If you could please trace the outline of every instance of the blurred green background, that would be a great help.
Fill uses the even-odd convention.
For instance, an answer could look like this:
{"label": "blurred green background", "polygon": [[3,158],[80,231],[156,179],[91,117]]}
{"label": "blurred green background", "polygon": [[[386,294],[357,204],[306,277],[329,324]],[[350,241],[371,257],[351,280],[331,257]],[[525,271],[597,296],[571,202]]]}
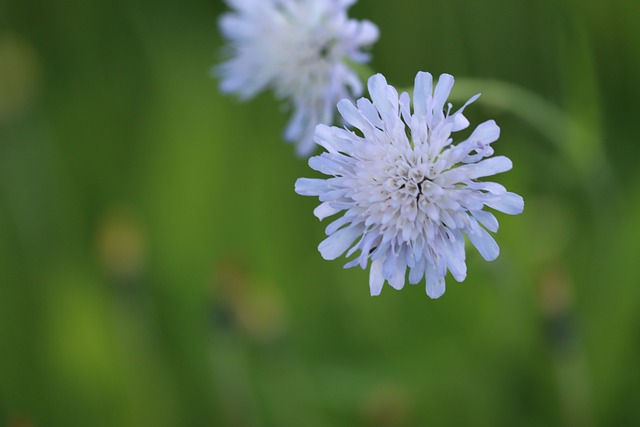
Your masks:
{"label": "blurred green background", "polygon": [[[63,426],[607,426],[640,425],[640,267],[640,177],[637,121],[640,92],[640,3],[634,0],[545,0],[359,1],[350,15],[374,21],[382,31],[371,66],[397,86],[410,86],[417,70],[481,79],[473,90],[486,95],[466,111],[473,124],[494,117],[503,129],[495,150],[512,158],[514,169],[496,179],[525,198],[525,213],[519,217],[499,216],[501,257],[488,264],[470,247],[467,280],[460,285],[450,278],[443,298],[430,301],[421,284],[397,292],[387,286],[380,297],[370,298],[367,272],[322,260],[316,248],[325,227],[311,215],[316,201],[296,195],[292,187],[299,176],[318,176],[279,138],[287,118],[269,93],[246,105],[220,95],[208,69],[221,58],[216,19],[226,8],[220,1],[153,2],[148,0],[1,0],[0,5],[0,425],[14,427]],[[494,81],[512,83],[544,98],[543,106],[527,104],[526,96],[491,104]],[[520,107],[537,115],[517,115]]]}

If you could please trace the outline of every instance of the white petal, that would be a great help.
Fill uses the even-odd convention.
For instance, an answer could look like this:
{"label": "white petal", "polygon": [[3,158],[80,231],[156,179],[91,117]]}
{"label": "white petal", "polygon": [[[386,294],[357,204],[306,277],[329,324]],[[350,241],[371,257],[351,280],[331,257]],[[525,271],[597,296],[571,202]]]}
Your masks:
{"label": "white petal", "polygon": [[429,297],[433,299],[440,298],[444,293],[446,289],[444,279],[440,279],[432,282],[427,281],[426,292]]}
{"label": "white petal", "polygon": [[427,267],[426,276],[426,292],[429,297],[433,299],[436,299],[443,295],[445,291],[445,284],[444,277],[437,276],[435,269],[431,264]]}
{"label": "white petal", "polygon": [[512,215],[516,215],[522,213],[524,208],[524,202],[523,198],[519,195],[511,192],[507,192],[499,197],[497,197],[484,203],[488,206],[501,212]]}
{"label": "white petal", "polygon": [[493,238],[488,232],[478,225],[474,219],[471,219],[471,228],[467,234],[467,235],[472,243],[477,249],[483,258],[488,261],[493,261],[499,256],[499,247]]}
{"label": "white petal", "polygon": [[490,231],[494,233],[498,231],[499,225],[498,221],[492,213],[482,210],[476,210],[471,212],[474,217],[485,227]]}
{"label": "white petal", "polygon": [[368,84],[368,88],[371,99],[373,103],[379,112],[386,129],[393,129],[395,124],[399,119],[397,112],[398,108],[398,95],[395,89],[387,84],[386,79],[381,74],[377,74],[369,78]]}
{"label": "white petal", "polygon": [[366,98],[360,98],[357,102],[357,106],[367,120],[373,125],[379,128],[383,128],[384,125],[375,106]]}
{"label": "white petal", "polygon": [[345,252],[353,243],[358,236],[362,234],[362,227],[358,226],[350,226],[339,230],[334,233],[321,242],[318,248],[323,258],[327,260],[331,260],[335,259]]}
{"label": "white petal", "polygon": [[343,268],[348,269],[346,268],[351,268],[359,264],[360,260],[359,258],[356,258],[346,263],[343,267]]}
{"label": "white petal", "polygon": [[337,105],[338,110],[347,123],[351,124],[352,126],[356,128],[364,131],[371,127],[371,126],[366,119],[362,113],[351,101],[347,99],[342,99]]}
{"label": "white petal", "polygon": [[385,280],[383,275],[382,268],[383,260],[384,259],[380,258],[372,262],[370,270],[369,282],[370,286],[370,290],[371,296],[377,296],[380,294]]}
{"label": "white petal", "polygon": [[[466,267],[464,249],[464,239],[460,239],[453,242],[445,242],[443,245],[443,257],[446,265],[456,281],[461,282],[466,278],[467,269]],[[462,247],[462,250],[457,249]]]}
{"label": "white petal", "polygon": [[339,229],[346,224],[351,222],[353,219],[353,217],[350,217],[345,214],[345,215],[338,218],[328,225],[325,229],[325,234],[328,236],[334,233]]}
{"label": "white petal", "polygon": [[313,212],[316,217],[320,220],[322,220],[327,217],[335,214],[343,210],[344,209],[333,208],[329,202],[325,202],[316,207]]}
{"label": "white petal", "polygon": [[[319,200],[322,202],[345,202],[345,197],[351,190],[347,188],[343,188],[337,187],[339,188],[330,188],[325,192],[319,195]],[[330,178],[336,180],[341,178]]]}
{"label": "white petal", "polygon": [[503,156],[499,156],[483,160],[479,163],[467,164],[448,170],[440,174],[434,181],[439,184],[453,184],[462,182],[487,176],[490,176],[510,170],[512,168],[512,164],[511,160]]}
{"label": "white petal", "polygon": [[301,195],[306,196],[318,196],[328,191],[331,187],[327,179],[321,179],[299,178],[295,183],[295,192]]}
{"label": "white petal", "polygon": [[462,113],[458,112],[454,113],[451,117],[450,115],[450,120],[452,123],[451,132],[456,132],[465,129],[469,126],[470,122],[469,121]]}
{"label": "white petal", "polygon": [[336,153],[323,153],[319,156],[315,156],[310,158],[308,162],[309,166],[313,169],[317,171],[321,172],[326,175],[341,175],[346,171],[345,167],[345,163],[340,160],[345,158],[344,156],[340,157],[340,155]]}
{"label": "white petal", "polygon": [[360,248],[361,252],[360,259],[360,264],[361,268],[365,268],[368,261],[369,254],[380,239],[379,235],[374,232],[368,232],[362,240]]}
{"label": "white petal", "polygon": [[432,81],[433,79],[431,74],[427,72],[419,72],[416,76],[413,98],[414,112],[418,117],[426,117],[427,113],[427,101],[432,95]]}
{"label": "white petal", "polygon": [[489,120],[478,125],[469,138],[469,140],[482,142],[486,144],[496,141],[500,135],[500,129],[494,120]]}
{"label": "white petal", "polygon": [[401,290],[404,287],[405,281],[406,266],[403,266],[403,268],[397,268],[395,273],[394,275],[389,282],[389,283],[393,288],[397,290]]}
{"label": "white petal", "polygon": [[387,103],[386,94],[386,89],[388,85],[386,79],[382,74],[379,73],[372,76],[368,79],[368,90],[372,101],[374,105],[379,108],[381,106]]}
{"label": "white petal", "polygon": [[[486,159],[476,164],[476,171],[470,175],[470,179],[473,179],[486,176],[489,176],[508,171],[512,168],[512,163],[510,159],[504,156],[499,156]],[[467,167],[471,170],[474,169],[473,165],[466,165],[462,167]]]}
{"label": "white petal", "polygon": [[502,195],[506,193],[506,188],[500,184],[492,182],[486,182],[482,181],[480,182],[474,181],[470,181],[466,183],[468,187],[478,190],[483,190],[488,192],[494,195]]}
{"label": "white petal", "polygon": [[390,281],[393,276],[395,275],[396,271],[397,261],[396,256],[391,253],[386,255],[385,260],[383,266],[383,274],[386,280]]}
{"label": "white petal", "polygon": [[410,270],[409,276],[409,280],[410,284],[415,284],[419,283],[422,279],[424,275],[425,265],[425,261],[424,257],[420,257],[417,261],[416,265]]}
{"label": "white petal", "polygon": [[338,148],[335,143],[335,139],[332,133],[332,128],[324,124],[320,124],[316,126],[314,134],[314,142],[319,145],[326,149],[328,152],[333,153],[337,152]]}
{"label": "white petal", "polygon": [[433,110],[434,114],[438,114],[438,113],[443,111],[444,105],[449,95],[454,84],[454,79],[452,75],[446,74],[442,74],[439,78],[434,93],[433,106]]}
{"label": "white petal", "polygon": [[401,92],[399,100],[401,113],[402,117],[406,124],[410,126],[411,122],[411,113],[410,109],[411,101],[409,94],[406,92]]}
{"label": "white petal", "polygon": [[456,112],[449,117],[453,121],[452,132],[456,132],[460,130],[464,129],[469,126],[469,122],[463,114],[464,109],[470,104],[472,103],[480,97],[480,94],[477,94],[472,97],[460,108]]}

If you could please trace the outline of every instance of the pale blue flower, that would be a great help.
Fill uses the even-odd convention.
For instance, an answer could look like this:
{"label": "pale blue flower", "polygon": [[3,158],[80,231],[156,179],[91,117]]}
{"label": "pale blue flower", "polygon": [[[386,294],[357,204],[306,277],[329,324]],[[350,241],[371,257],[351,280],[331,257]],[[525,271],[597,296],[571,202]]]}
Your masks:
{"label": "pale blue flower", "polygon": [[308,196],[318,196],[322,203],[313,211],[319,219],[345,212],[326,227],[327,238],[319,245],[320,254],[327,260],[335,259],[347,251],[347,256],[360,252],[346,267],[360,265],[364,270],[371,259],[370,290],[372,295],[379,295],[385,280],[396,290],[404,287],[407,268],[409,282],[414,285],[426,277],[426,293],[433,298],[439,298],[445,291],[445,276],[448,270],[459,283],[466,278],[465,249],[465,235],[488,262],[499,255],[499,247],[489,233],[498,231],[497,219],[486,207],[512,215],[522,213],[524,205],[522,197],[507,191],[502,185],[477,179],[510,170],[513,163],[505,156],[489,157],[494,153],[491,144],[498,139],[500,131],[493,119],[482,123],[462,142],[454,144],[451,133],[467,128],[470,122],[463,115],[463,109],[480,95],[473,96],[462,108],[452,113],[450,104],[445,104],[454,83],[452,75],[443,74],[433,90],[431,74],[422,72],[416,76],[412,112],[407,92],[400,94],[380,74],[370,77],[368,84],[371,100],[362,97],[355,105],[347,99],[337,104],[341,115],[356,131],[320,125],[316,128],[314,141],[327,151],[308,160],[310,167],[332,177],[325,179],[299,178],[296,183],[296,193]]}
{"label": "pale blue flower", "polygon": [[221,90],[226,93],[235,93],[242,99],[248,99],[269,88],[292,109],[292,117],[284,133],[285,140],[298,144],[296,150],[299,156],[307,156],[314,150],[313,133],[318,123],[334,124],[336,103],[341,99],[356,97],[362,94],[362,84],[347,62],[366,63],[370,58],[362,49],[368,47],[378,39],[378,28],[370,22],[348,19],[347,9],[356,0],[225,0],[231,10],[221,16],[219,23],[222,34],[228,40],[227,51],[228,60],[213,70],[221,79]]}

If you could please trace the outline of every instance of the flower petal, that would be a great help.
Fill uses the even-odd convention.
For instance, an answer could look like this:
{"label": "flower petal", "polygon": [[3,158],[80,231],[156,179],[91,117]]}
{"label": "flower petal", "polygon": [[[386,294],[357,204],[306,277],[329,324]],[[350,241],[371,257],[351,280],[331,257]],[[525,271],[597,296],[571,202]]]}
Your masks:
{"label": "flower petal", "polygon": [[510,215],[516,215],[522,213],[524,208],[524,202],[523,198],[519,195],[511,192],[508,192],[500,196],[490,200],[485,203],[488,206],[494,209]]}
{"label": "flower petal", "polygon": [[306,196],[318,196],[328,191],[331,187],[329,181],[324,179],[299,178],[295,183],[295,192],[301,195]]}
{"label": "flower petal", "polygon": [[446,289],[445,284],[444,277],[437,276],[435,268],[431,264],[427,267],[426,276],[426,292],[429,297],[433,299],[436,299],[443,295]]}
{"label": "flower petal", "polygon": [[472,226],[467,235],[472,243],[477,249],[483,258],[487,261],[493,261],[499,256],[499,247],[493,238],[488,232],[478,225],[478,224],[473,218],[471,221]]}
{"label": "flower petal", "polygon": [[441,74],[435,88],[434,93],[433,102],[433,106],[432,106],[434,114],[442,113],[446,101],[449,95],[454,84],[454,79],[452,75],[444,73],[446,74]]}
{"label": "flower petal", "polygon": [[491,143],[495,141],[499,138],[500,134],[500,129],[494,120],[489,120],[482,123],[476,127],[468,139],[474,141],[479,141],[486,144]]}
{"label": "flower petal", "polygon": [[490,231],[494,233],[498,231],[499,224],[496,218],[492,213],[482,210],[476,210],[471,212],[474,217],[485,227]]}
{"label": "flower petal", "polygon": [[354,127],[363,131],[370,129],[371,125],[362,113],[349,99],[344,99],[337,103],[337,108],[340,113],[347,123],[351,124]]}
{"label": "flower petal", "polygon": [[383,273],[383,259],[379,257],[379,259],[372,261],[370,271],[369,282],[370,286],[370,290],[371,296],[376,296],[380,295],[385,280]]}
{"label": "flower petal", "polygon": [[316,207],[313,212],[316,217],[320,220],[322,220],[327,217],[334,215],[343,210],[343,209],[333,207],[330,202],[325,202]]}
{"label": "flower petal", "polygon": [[396,124],[399,120],[398,113],[398,105],[399,101],[397,91],[393,87],[388,85],[386,79],[381,74],[377,74],[369,78],[368,87],[371,99],[376,108],[379,112],[386,129],[394,130]]}
{"label": "flower petal", "polygon": [[442,185],[459,183],[487,176],[491,176],[500,173],[508,171],[512,168],[512,164],[511,160],[504,156],[499,156],[483,160],[477,163],[467,164],[454,168],[448,170],[439,175],[434,181],[435,182]]}
{"label": "flower petal", "polygon": [[420,72],[416,75],[415,82],[414,93],[413,97],[414,113],[418,116],[423,118],[427,116],[428,107],[427,103],[428,99],[432,97],[432,83],[433,79],[431,74],[427,72]]}
{"label": "flower petal", "polygon": [[477,94],[472,97],[460,108],[453,114],[449,118],[453,123],[451,131],[455,132],[468,128],[469,122],[463,114],[464,109],[470,104],[472,103],[480,97],[480,94]]}
{"label": "flower petal", "polygon": [[334,233],[321,242],[318,248],[323,258],[327,260],[331,260],[335,259],[345,252],[353,243],[358,236],[362,234],[362,227],[358,226],[350,226],[339,230]]}

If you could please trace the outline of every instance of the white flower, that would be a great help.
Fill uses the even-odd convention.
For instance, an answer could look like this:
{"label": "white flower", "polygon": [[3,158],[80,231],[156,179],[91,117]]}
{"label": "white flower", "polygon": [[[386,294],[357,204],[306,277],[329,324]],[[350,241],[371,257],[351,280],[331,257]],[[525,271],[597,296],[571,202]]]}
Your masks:
{"label": "white flower", "polygon": [[369,61],[369,56],[361,50],[375,42],[378,37],[378,28],[370,22],[347,19],[347,9],[356,0],[225,0],[232,10],[224,14],[219,21],[221,32],[229,42],[227,49],[229,59],[213,70],[221,77],[221,90],[226,93],[235,93],[242,99],[248,99],[267,89],[272,89],[278,98],[286,101],[293,111],[293,115],[284,134],[286,141],[297,143],[297,153],[301,156],[308,156],[314,148],[313,133],[316,125],[320,123],[330,124],[334,123],[335,107],[340,99],[361,96],[362,84],[347,62],[362,63]]}
{"label": "white flower", "polygon": [[365,98],[359,99],[356,105],[347,100],[340,101],[338,108],[345,120],[360,132],[323,125],[317,126],[314,141],[328,151],[308,160],[313,169],[333,177],[326,179],[299,178],[296,183],[296,192],[302,195],[318,196],[322,204],[313,212],[320,219],[345,211],[326,228],[327,237],[319,246],[320,254],[327,260],[335,259],[348,250],[347,257],[360,250],[359,255],[344,267],[359,265],[364,269],[371,258],[370,289],[372,295],[379,295],[385,280],[396,290],[404,287],[406,270],[410,270],[408,280],[413,285],[426,278],[426,293],[433,298],[439,298],[445,291],[445,277],[447,269],[459,283],[466,278],[465,249],[465,234],[485,260],[491,261],[498,256],[499,247],[489,233],[498,231],[498,223],[494,215],[483,208],[487,207],[509,214],[520,214],[525,204],[519,195],[509,192],[500,184],[476,180],[512,169],[511,161],[503,156],[486,159],[494,153],[490,144],[499,138],[499,128],[493,120],[482,123],[462,142],[454,145],[450,134],[468,127],[469,122],[463,115],[463,109],[480,95],[473,96],[462,108],[451,114],[451,104],[444,106],[454,82],[452,75],[443,74],[432,91],[432,74],[420,72],[416,75],[412,114],[410,107],[410,96],[405,92],[400,95],[380,74],[370,77],[368,87],[372,102]]}

